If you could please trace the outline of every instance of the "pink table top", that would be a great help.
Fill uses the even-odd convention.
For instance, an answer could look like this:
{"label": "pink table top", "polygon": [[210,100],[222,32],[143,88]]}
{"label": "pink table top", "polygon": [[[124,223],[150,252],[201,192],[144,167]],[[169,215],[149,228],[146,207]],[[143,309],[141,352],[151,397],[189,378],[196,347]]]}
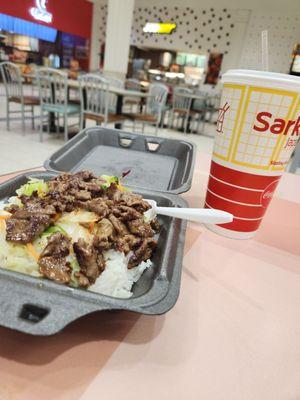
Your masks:
{"label": "pink table top", "polygon": [[[177,399],[200,400],[287,400],[300,398],[300,256],[300,176],[285,174],[270,206],[258,235],[252,240],[238,241],[218,236],[202,226],[190,224],[187,232],[180,298],[174,308],[164,316],[153,317],[136,315],[128,312],[105,312],[91,315],[73,323],[60,334],[50,337],[32,337],[0,327],[0,400],[117,400]],[[199,153],[192,190],[185,196],[191,206],[202,205],[208,176],[209,157]]]}

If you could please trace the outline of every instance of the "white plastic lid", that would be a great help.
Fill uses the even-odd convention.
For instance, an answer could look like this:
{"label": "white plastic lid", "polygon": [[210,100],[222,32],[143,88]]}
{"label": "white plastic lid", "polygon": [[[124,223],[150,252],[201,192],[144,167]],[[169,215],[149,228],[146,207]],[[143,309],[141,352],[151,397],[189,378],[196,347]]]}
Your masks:
{"label": "white plastic lid", "polygon": [[223,74],[222,79],[222,83],[232,83],[239,84],[252,85],[270,88],[276,88],[280,89],[293,91],[300,92],[300,77],[281,73],[268,72],[264,71],[248,70],[236,69],[232,69]]}

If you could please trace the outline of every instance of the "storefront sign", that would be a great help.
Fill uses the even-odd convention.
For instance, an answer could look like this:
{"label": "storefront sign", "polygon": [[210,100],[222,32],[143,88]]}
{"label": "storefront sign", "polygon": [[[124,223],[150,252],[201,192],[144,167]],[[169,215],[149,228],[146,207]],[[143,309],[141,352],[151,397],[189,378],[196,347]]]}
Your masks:
{"label": "storefront sign", "polygon": [[152,33],[167,34],[171,34],[176,28],[176,24],[174,23],[155,23],[147,22],[143,28],[143,32],[146,33]]}
{"label": "storefront sign", "polygon": [[30,14],[32,15],[34,19],[45,22],[46,23],[51,23],[52,21],[52,13],[48,12],[46,8],[46,4],[47,0],[36,0],[36,7],[32,7],[30,10]]}
{"label": "storefront sign", "polygon": [[57,30],[89,39],[91,35],[93,5],[90,1],[84,0],[0,0],[0,13],[6,15],[49,27]]}

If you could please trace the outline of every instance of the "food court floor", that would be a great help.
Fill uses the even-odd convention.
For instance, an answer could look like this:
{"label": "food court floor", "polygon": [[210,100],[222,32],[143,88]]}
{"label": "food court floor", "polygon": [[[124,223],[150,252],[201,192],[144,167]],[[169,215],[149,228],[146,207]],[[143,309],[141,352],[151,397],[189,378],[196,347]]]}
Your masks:
{"label": "food court floor", "polygon": [[[11,121],[11,130],[7,132],[6,123],[4,120],[6,107],[4,96],[0,96],[0,175],[11,172],[16,170],[25,169],[42,165],[44,160],[46,159],[64,143],[62,133],[58,139],[57,134],[48,135],[44,133],[44,142],[40,144],[38,129],[32,131],[30,119],[26,121],[26,133],[22,136],[21,121]],[[202,152],[211,153],[213,146],[213,139],[215,128],[215,124],[206,124],[205,129],[205,135],[210,135],[210,137],[197,134],[184,134],[175,130],[163,129],[159,130],[158,136],[189,140],[194,142]],[[145,134],[154,134],[154,128],[147,126],[145,128]],[[132,126],[129,121],[125,126],[124,130],[132,131]],[[92,122],[89,126],[95,126]],[[36,124],[38,126],[38,118]],[[36,111],[37,116],[39,111]]]}

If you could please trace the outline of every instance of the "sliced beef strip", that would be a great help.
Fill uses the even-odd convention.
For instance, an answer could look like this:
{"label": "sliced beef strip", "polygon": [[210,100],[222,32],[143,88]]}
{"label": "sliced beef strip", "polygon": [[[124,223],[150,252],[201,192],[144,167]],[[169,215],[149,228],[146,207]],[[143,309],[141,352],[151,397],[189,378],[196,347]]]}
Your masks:
{"label": "sliced beef strip", "polygon": [[114,249],[117,251],[127,254],[132,250],[134,249],[140,244],[141,240],[141,239],[136,237],[136,236],[130,234],[128,235],[117,237],[115,241],[114,242]]}
{"label": "sliced beef strip", "polygon": [[122,193],[123,192],[119,190],[116,183],[111,183],[109,187],[106,189],[105,194],[108,198],[108,199],[112,200],[117,203],[120,202]]}
{"label": "sliced beef strip", "polygon": [[103,218],[107,216],[109,213],[109,207],[104,199],[100,198],[96,198],[82,204],[82,206],[88,210],[89,211],[95,212],[98,215]]}
{"label": "sliced beef strip", "polygon": [[112,212],[115,216],[119,218],[123,221],[127,221],[135,219],[141,218],[141,213],[138,212],[138,211],[131,207],[123,205],[119,205],[112,208]]}
{"label": "sliced beef strip", "polygon": [[130,257],[128,265],[128,270],[137,266],[143,261],[145,261],[151,258],[153,251],[156,247],[157,246],[157,242],[155,239],[151,238],[147,238],[143,240],[142,241],[140,245],[134,252],[132,256]]}
{"label": "sliced beef strip", "polygon": [[40,213],[50,215],[48,216],[53,217],[56,215],[56,211],[55,207],[46,201],[44,197],[42,198],[38,197],[37,192],[35,192],[30,196],[22,195],[21,194],[20,199],[23,205],[22,210],[24,210],[28,211],[32,213]]}
{"label": "sliced beef strip", "polygon": [[113,247],[113,242],[105,238],[102,239],[95,236],[93,242],[93,246],[98,250],[96,251],[101,252],[109,250]]}
{"label": "sliced beef strip", "polygon": [[142,218],[138,219],[126,222],[131,233],[140,237],[149,237],[153,236],[153,231],[150,224],[146,222],[145,222]]}
{"label": "sliced beef strip", "polygon": [[75,178],[81,180],[86,181],[88,182],[92,180],[97,179],[95,175],[90,171],[86,170],[82,170],[84,171],[80,171],[72,175]]}
{"label": "sliced beef strip", "polygon": [[111,249],[113,245],[113,240],[116,234],[115,235],[115,230],[112,224],[107,218],[104,218],[96,224],[95,225],[95,234],[93,242],[94,247],[100,252],[102,252]]}
{"label": "sliced beef strip", "polygon": [[145,212],[146,211],[151,207],[147,201],[143,200],[142,196],[128,191],[122,191],[118,189],[117,185],[114,183],[110,185],[110,186],[106,191],[106,193],[105,193],[107,197],[115,202],[115,204],[121,204],[126,206],[135,208],[135,209],[141,213]]}
{"label": "sliced beef strip", "polygon": [[21,209],[14,214],[11,218],[7,220],[6,225],[6,240],[10,241],[24,244],[33,242],[51,223],[52,221],[49,215],[40,213],[31,213],[28,211]]}
{"label": "sliced beef strip", "polygon": [[72,269],[70,263],[65,259],[69,254],[70,244],[70,240],[60,233],[58,232],[51,235],[48,239],[47,245],[41,254],[38,262],[39,266],[40,273],[47,278],[63,284],[66,284],[70,283],[72,273]]}
{"label": "sliced beef strip", "polygon": [[88,288],[86,287],[90,286],[90,284],[89,280],[86,276],[79,272],[78,272],[74,274],[77,279],[78,279],[78,283],[79,287]]}
{"label": "sliced beef strip", "polygon": [[142,196],[134,193],[128,192],[124,191],[126,192],[121,192],[121,202],[128,206],[128,207],[132,207],[139,211],[141,213],[145,212],[146,211],[151,208],[150,204],[143,199]]}
{"label": "sliced beef strip", "polygon": [[62,193],[60,194],[66,193],[72,195],[78,196],[78,193],[82,191],[90,193],[88,195],[85,193],[81,195],[86,197],[84,199],[78,198],[80,200],[89,200],[90,197],[94,197],[96,195],[100,195],[103,191],[101,184],[105,182],[100,178],[96,178],[91,172],[87,171],[83,171],[72,175],[70,174],[63,174],[53,179],[49,184],[50,188],[50,192],[56,191]]}
{"label": "sliced beef strip", "polygon": [[70,283],[72,270],[71,266],[69,262],[67,262],[65,258],[59,258],[49,256],[51,257],[44,257],[39,260],[39,269],[41,274],[48,279],[53,280],[59,283],[66,284]]}
{"label": "sliced beef strip", "polygon": [[96,224],[96,236],[100,239],[108,239],[114,236],[114,230],[115,232],[113,225],[108,218],[104,218]]}
{"label": "sliced beef strip", "polygon": [[59,257],[65,257],[70,254],[69,253],[71,243],[70,239],[69,239],[61,233],[60,232],[56,232],[51,235],[48,239],[48,241],[47,245],[43,251],[40,256],[40,258],[48,256]]}
{"label": "sliced beef strip", "polygon": [[120,220],[112,214],[109,217],[109,219],[116,231],[118,235],[125,235],[129,233],[129,232],[125,224]]}
{"label": "sliced beef strip", "polygon": [[90,283],[94,283],[99,275],[104,270],[105,266],[105,262],[102,254],[97,252],[94,246],[90,245],[80,238],[77,242],[73,244],[73,248],[80,266],[81,270],[80,272],[88,278]]}
{"label": "sliced beef strip", "polygon": [[80,190],[74,194],[75,198],[78,200],[84,201],[91,200],[91,193],[89,191],[85,190]]}
{"label": "sliced beef strip", "polygon": [[152,228],[154,232],[159,232],[160,228],[160,224],[157,218],[155,218],[150,222],[151,228]]}
{"label": "sliced beef strip", "polygon": [[[88,191],[94,194],[104,192],[102,188],[101,187],[100,182],[80,182],[79,187],[80,188]],[[103,181],[102,183],[104,183]]]}
{"label": "sliced beef strip", "polygon": [[6,211],[12,214],[13,214],[18,211],[20,210],[19,206],[15,204],[11,204],[7,206],[3,209]]}

